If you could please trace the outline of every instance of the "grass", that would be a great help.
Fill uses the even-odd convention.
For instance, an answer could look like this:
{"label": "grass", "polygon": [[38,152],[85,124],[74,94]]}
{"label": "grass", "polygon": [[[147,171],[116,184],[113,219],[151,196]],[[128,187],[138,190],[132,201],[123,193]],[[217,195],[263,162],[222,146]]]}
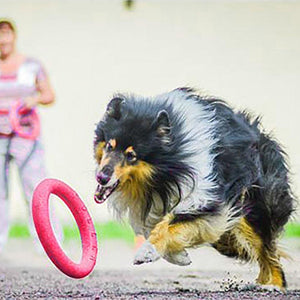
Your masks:
{"label": "grass", "polygon": [[286,229],[285,232],[285,237],[300,237],[300,223],[288,223],[286,227],[284,228]]}
{"label": "grass", "polygon": [[[126,223],[122,224],[112,221],[104,223],[98,223],[94,224],[97,234],[98,239],[101,243],[102,240],[116,239],[123,240],[129,243],[134,243],[134,233],[130,226]],[[21,223],[16,223],[11,226],[9,237],[14,238],[30,238],[30,233],[27,224]],[[77,226],[71,225],[64,225],[63,229],[65,241],[75,239],[79,239],[80,236],[79,231]]]}
{"label": "grass", "polygon": [[[120,239],[130,243],[134,243],[134,234],[131,228],[128,224],[121,224],[116,222],[110,221],[109,222],[103,223],[97,223],[96,222],[95,227],[97,234],[98,239],[101,243],[101,240],[116,239]],[[78,228],[71,225],[65,225],[63,228],[65,240],[70,240],[75,238],[79,238],[79,232]]]}
{"label": "grass", "polygon": [[[134,234],[131,228],[127,223],[123,224],[111,221],[104,223],[96,223],[95,227],[99,241],[115,239],[123,240],[129,243],[134,243]],[[14,223],[11,227],[9,236],[13,238],[29,238],[30,236],[29,230],[27,225],[23,223]],[[69,225],[64,225],[63,228],[65,239],[66,241],[74,239],[79,239],[79,231],[77,226]],[[285,233],[284,237],[290,238],[293,237],[300,237],[300,223],[290,223],[287,224]]]}

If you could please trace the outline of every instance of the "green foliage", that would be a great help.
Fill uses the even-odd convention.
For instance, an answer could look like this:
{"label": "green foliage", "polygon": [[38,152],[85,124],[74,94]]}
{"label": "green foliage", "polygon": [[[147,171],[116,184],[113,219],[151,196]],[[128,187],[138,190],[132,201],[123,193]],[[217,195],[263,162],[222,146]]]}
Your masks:
{"label": "green foliage", "polygon": [[[101,243],[102,240],[115,239],[120,239],[130,243],[134,243],[134,234],[131,228],[127,223],[122,224],[112,221],[104,223],[96,223],[95,226],[96,231],[99,242]],[[30,237],[30,233],[27,225],[23,223],[16,223],[11,226],[9,236],[13,238],[26,238]],[[79,231],[77,226],[73,225],[64,225],[63,228],[65,240],[66,241],[75,239],[80,240],[80,236]]]}
{"label": "green foliage", "polygon": [[[131,228],[127,223],[122,224],[112,221],[104,223],[96,223],[95,227],[97,234],[98,239],[100,243],[104,240],[114,239],[118,239],[123,240],[129,243],[134,243],[134,234]],[[23,223],[15,223],[11,227],[9,236],[13,238],[26,238],[30,237],[30,233],[27,225]],[[65,241],[76,239],[79,241],[80,237],[78,227],[74,225],[64,225],[63,228],[64,233]],[[285,233],[284,237],[290,238],[291,237],[300,237],[300,223],[288,223],[286,227]]]}
{"label": "green foliage", "polygon": [[[133,243],[134,241],[134,234],[131,228],[128,224],[124,223],[125,224],[116,223],[118,222],[108,221],[110,222],[102,223],[96,223],[95,226],[96,231],[99,242],[101,243],[102,240],[115,239],[119,239],[127,241],[125,242]],[[80,236],[79,231],[77,226],[69,225],[65,225],[63,228],[64,232],[64,236],[66,241],[73,239],[80,239]]]}
{"label": "green foliage", "polygon": [[300,223],[288,223],[286,227],[285,228],[285,237],[300,237]]}
{"label": "green foliage", "polygon": [[26,238],[30,237],[30,234],[29,229],[27,225],[22,223],[16,223],[11,226],[9,234],[9,237],[18,238]]}

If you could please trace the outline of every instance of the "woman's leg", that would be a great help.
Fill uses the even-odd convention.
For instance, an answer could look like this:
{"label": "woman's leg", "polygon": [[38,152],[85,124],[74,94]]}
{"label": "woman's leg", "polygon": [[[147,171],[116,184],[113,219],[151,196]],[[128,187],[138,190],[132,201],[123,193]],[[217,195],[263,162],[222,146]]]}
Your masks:
{"label": "woman's leg", "polygon": [[8,237],[9,229],[9,212],[8,189],[8,178],[9,168],[10,154],[9,156],[10,139],[4,137],[0,139],[0,253],[6,243]]}
{"label": "woman's leg", "polygon": [[[46,178],[46,172],[44,154],[43,148],[39,140],[34,141],[17,137],[14,137],[12,141],[11,150],[12,154],[16,161],[18,167],[21,180],[26,201],[28,206],[29,216],[29,226],[31,234],[34,238],[38,241],[37,235],[34,227],[31,208],[31,204],[32,200],[33,192],[35,188],[42,180]],[[61,241],[63,237],[62,230],[61,226],[58,220],[54,215],[53,209],[51,209],[51,219],[54,230],[59,241]]]}

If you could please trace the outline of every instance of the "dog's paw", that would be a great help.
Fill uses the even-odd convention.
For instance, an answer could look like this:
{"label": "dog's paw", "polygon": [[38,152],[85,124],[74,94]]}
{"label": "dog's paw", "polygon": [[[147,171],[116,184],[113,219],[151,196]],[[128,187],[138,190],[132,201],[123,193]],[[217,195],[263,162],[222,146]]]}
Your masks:
{"label": "dog's paw", "polygon": [[157,251],[153,245],[148,241],[145,241],[141,247],[140,247],[135,256],[133,264],[138,265],[145,263],[153,262],[158,260],[160,257],[159,253]]}
{"label": "dog's paw", "polygon": [[169,262],[173,264],[179,265],[181,266],[185,266],[191,264],[192,261],[191,260],[187,251],[185,250],[182,251],[177,253],[169,253],[164,255],[163,258]]}
{"label": "dog's paw", "polygon": [[272,292],[284,292],[285,290],[286,289],[273,285],[264,284],[254,283],[247,283],[243,285],[239,285],[238,288],[239,291],[250,291],[255,292],[253,291],[259,292],[263,292],[267,291]]}
{"label": "dog's paw", "polygon": [[285,288],[283,287],[281,288],[278,286],[270,284],[266,284],[268,285],[262,285],[260,286],[261,290],[265,291],[276,292],[285,292]]}

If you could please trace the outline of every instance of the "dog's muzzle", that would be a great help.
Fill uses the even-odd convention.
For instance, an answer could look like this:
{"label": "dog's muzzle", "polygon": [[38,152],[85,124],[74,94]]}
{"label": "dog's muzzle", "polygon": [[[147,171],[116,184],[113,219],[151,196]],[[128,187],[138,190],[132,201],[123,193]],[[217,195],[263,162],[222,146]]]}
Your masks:
{"label": "dog's muzzle", "polygon": [[97,173],[96,178],[98,185],[96,189],[96,191],[94,195],[94,200],[98,203],[100,204],[106,201],[108,198],[115,190],[119,184],[119,180],[110,185],[109,184],[112,180],[113,169],[108,166],[106,166],[100,171],[102,172]]}

